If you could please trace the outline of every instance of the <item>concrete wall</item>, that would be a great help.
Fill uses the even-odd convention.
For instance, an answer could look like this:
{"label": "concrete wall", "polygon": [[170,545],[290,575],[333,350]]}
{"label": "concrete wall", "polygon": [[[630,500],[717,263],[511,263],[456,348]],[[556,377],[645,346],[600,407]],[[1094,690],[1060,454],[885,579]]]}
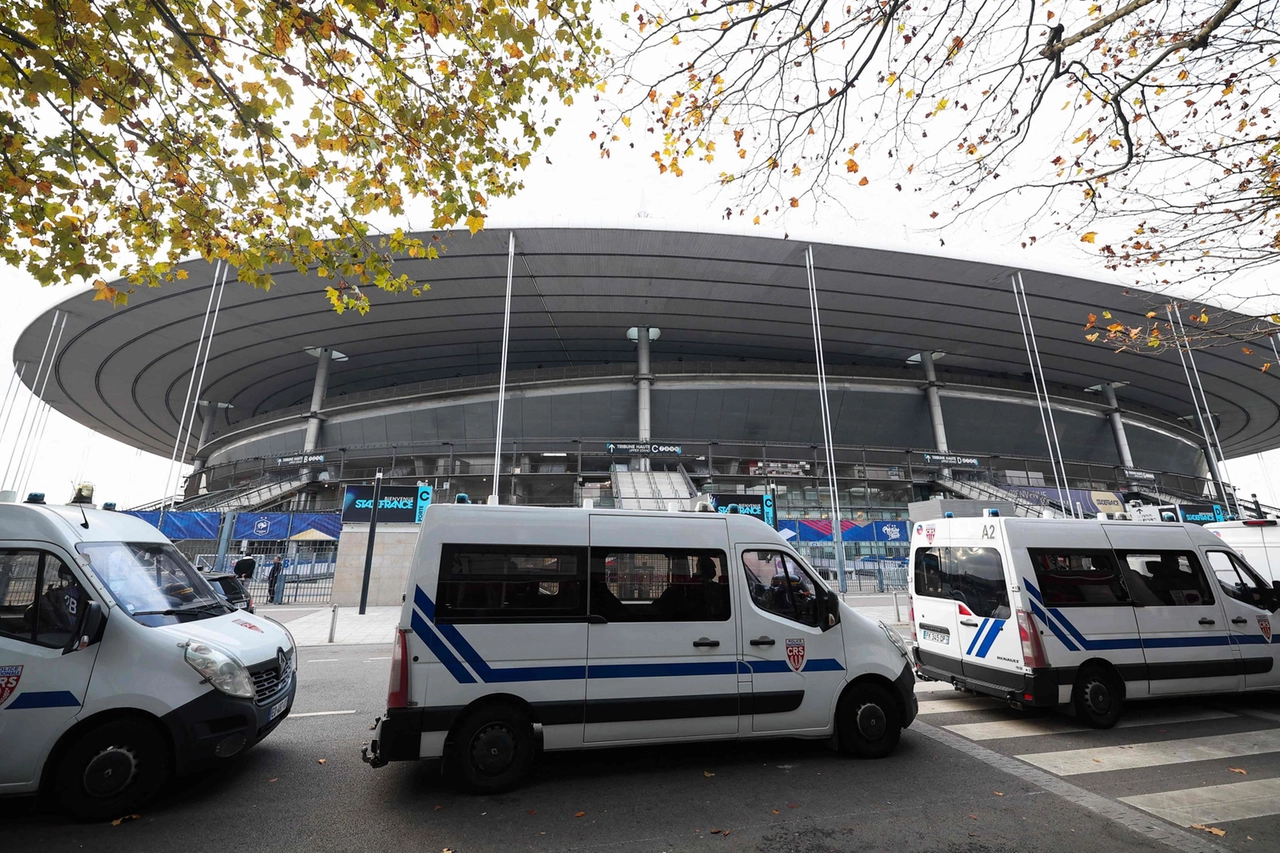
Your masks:
{"label": "concrete wall", "polygon": [[[409,570],[419,530],[418,524],[391,524],[379,523],[376,532],[368,601],[369,606],[400,605],[405,592]],[[344,524],[339,541],[331,602],[343,606],[359,606],[368,538],[368,524]]]}

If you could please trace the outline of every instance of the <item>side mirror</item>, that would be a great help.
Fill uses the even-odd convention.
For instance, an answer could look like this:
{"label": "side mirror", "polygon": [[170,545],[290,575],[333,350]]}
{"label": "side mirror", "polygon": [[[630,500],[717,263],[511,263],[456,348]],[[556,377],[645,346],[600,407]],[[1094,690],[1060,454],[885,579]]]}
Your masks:
{"label": "side mirror", "polygon": [[840,622],[840,611],[839,607],[840,601],[839,597],[837,593],[829,590],[827,597],[827,628],[833,627]]}
{"label": "side mirror", "polygon": [[74,649],[79,651],[98,641],[106,621],[106,614],[101,605],[95,601],[90,601],[86,612],[81,630],[81,636]]}

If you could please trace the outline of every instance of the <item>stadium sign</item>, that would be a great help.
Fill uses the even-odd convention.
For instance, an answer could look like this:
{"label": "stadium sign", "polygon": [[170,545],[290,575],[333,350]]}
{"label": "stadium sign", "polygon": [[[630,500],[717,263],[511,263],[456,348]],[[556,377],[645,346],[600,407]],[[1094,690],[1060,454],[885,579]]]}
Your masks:
{"label": "stadium sign", "polygon": [[607,442],[606,447],[607,453],[611,455],[660,455],[677,456],[682,455],[682,446],[677,444],[662,443],[614,442]]}

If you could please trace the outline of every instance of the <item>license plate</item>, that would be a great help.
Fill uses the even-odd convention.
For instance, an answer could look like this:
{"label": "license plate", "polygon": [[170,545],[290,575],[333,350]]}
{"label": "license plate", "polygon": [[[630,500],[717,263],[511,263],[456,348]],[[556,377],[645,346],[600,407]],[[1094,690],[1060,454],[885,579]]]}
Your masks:
{"label": "license plate", "polygon": [[921,635],[923,640],[943,644],[949,644],[950,640],[950,634],[939,632],[926,629],[922,629]]}
{"label": "license plate", "polygon": [[271,707],[269,714],[269,721],[273,720],[282,714],[287,711],[289,702],[288,696]]}

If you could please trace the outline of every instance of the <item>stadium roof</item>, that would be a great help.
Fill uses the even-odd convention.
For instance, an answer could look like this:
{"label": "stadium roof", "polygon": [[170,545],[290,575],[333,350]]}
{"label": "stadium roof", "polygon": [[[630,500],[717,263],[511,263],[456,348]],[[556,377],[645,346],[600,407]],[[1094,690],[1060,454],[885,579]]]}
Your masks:
{"label": "stadium roof", "polygon": [[[660,375],[663,361],[813,363],[813,347],[803,253],[808,243],[787,239],[638,228],[517,228],[510,369],[633,363],[635,346],[624,335],[629,326],[648,325],[662,329],[651,356]],[[473,236],[463,233],[442,238],[447,250],[438,261],[402,258],[395,265],[432,288],[420,297],[369,291],[374,308],[366,317],[334,314],[323,294],[323,280],[284,269],[269,292],[230,282],[222,301],[201,399],[230,403],[232,423],[309,400],[316,362],[306,349],[329,345],[349,357],[332,365],[329,396],[446,377],[494,374],[499,367],[508,231],[492,228]],[[939,369],[1022,378],[1030,373],[1010,283],[1012,267],[902,251],[813,243],[828,370],[846,372],[861,366],[899,366],[923,348],[947,353]],[[127,307],[114,310],[83,292],[58,306],[68,317],[45,398],[56,409],[92,429],[148,451],[171,454],[212,284],[213,266],[197,260],[185,264],[189,279],[132,294]],[[1127,354],[1084,339],[1087,314],[1110,310],[1116,321],[1137,327],[1162,297],[1058,273],[1023,270],[1047,381],[1079,390],[1103,382],[1126,382],[1119,398],[1195,423],[1190,393],[1177,353]],[[1280,446],[1280,386],[1237,346],[1200,351],[1196,358],[1226,452],[1232,457]],[[24,380],[30,386],[54,317],[52,308],[29,325],[14,347],[14,363],[28,363]]]}

